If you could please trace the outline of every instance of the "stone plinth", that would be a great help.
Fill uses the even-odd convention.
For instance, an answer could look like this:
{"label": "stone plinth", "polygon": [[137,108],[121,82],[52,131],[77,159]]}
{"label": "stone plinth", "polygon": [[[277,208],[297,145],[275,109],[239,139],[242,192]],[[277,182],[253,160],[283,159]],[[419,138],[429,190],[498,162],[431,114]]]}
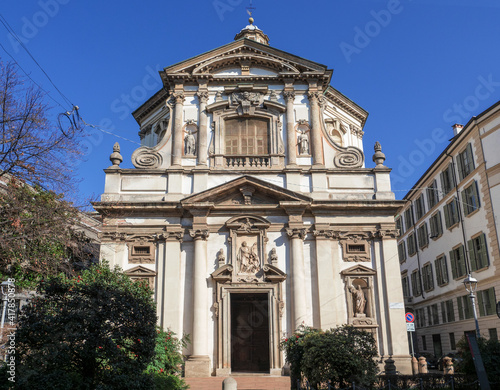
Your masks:
{"label": "stone plinth", "polygon": [[189,378],[190,377],[196,378],[199,377],[211,377],[210,366],[210,360],[208,356],[190,356],[185,364],[185,377]]}

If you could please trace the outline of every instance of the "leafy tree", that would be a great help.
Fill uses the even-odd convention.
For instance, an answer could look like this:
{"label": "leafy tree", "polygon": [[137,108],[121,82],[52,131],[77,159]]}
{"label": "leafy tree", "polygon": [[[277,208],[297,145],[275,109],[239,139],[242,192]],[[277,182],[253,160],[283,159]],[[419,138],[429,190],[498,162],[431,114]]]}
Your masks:
{"label": "leafy tree", "polygon": [[63,200],[61,195],[45,190],[38,186],[29,186],[17,179],[11,178],[0,186],[0,274],[7,275],[15,278],[17,286],[29,288],[36,286],[39,280],[62,272],[72,276],[74,268],[78,265],[88,264],[93,258],[97,258],[98,249],[79,229],[80,212],[69,203]]}
{"label": "leafy tree", "polygon": [[184,362],[184,358],[180,351],[187,346],[189,339],[187,335],[180,339],[175,337],[175,333],[169,330],[165,331],[157,328],[157,333],[155,351],[155,356],[145,371],[153,375],[156,388],[164,390],[186,390],[188,386],[181,377],[181,367]]}
{"label": "leafy tree", "polygon": [[16,388],[33,390],[42,389],[149,389],[154,388],[151,376],[144,371],[155,355],[156,323],[155,308],[150,288],[143,283],[134,283],[117,269],[111,270],[106,263],[84,271],[77,277],[69,279],[63,276],[53,277],[39,286],[40,296],[31,301],[22,311],[16,334]]}
{"label": "leafy tree", "polygon": [[280,344],[280,348],[285,352],[286,362],[290,364],[291,389],[295,389],[297,385],[297,380],[301,380],[302,370],[302,361],[304,353],[304,341],[307,335],[319,332],[318,330],[302,324],[291,336],[284,339]]}
{"label": "leafy tree", "polygon": [[319,389],[321,385],[326,385],[329,381],[332,386],[346,387],[354,382],[358,385],[369,387],[374,384],[378,370],[375,359],[378,355],[373,335],[367,332],[348,325],[344,325],[324,332],[314,332],[307,335],[303,341],[304,352],[301,363],[301,368],[304,375],[308,380],[312,387]]}
{"label": "leafy tree", "polygon": [[82,136],[83,128],[78,120],[74,118],[73,113],[66,112],[59,115],[62,120],[58,122],[49,120],[50,107],[45,103],[46,98],[44,92],[30,82],[26,82],[17,75],[17,67],[11,63],[4,64],[0,61],[0,176],[11,175],[31,185],[42,183],[45,187],[64,192],[71,188],[74,183],[70,162],[78,157],[80,150],[79,144]]}
{"label": "leafy tree", "polygon": [[[477,340],[483,362],[489,381],[498,383],[500,376],[500,341],[493,339],[486,339],[482,337]],[[462,359],[455,367],[456,370],[470,376],[477,377],[473,358],[466,337],[463,337],[457,344],[459,354]]]}

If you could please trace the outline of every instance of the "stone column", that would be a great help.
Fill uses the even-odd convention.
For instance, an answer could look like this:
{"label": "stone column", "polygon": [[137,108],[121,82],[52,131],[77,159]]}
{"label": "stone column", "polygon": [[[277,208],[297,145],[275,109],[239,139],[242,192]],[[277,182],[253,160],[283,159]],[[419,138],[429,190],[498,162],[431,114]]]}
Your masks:
{"label": "stone column", "polygon": [[181,302],[179,298],[179,291],[181,287],[181,244],[183,240],[184,231],[180,225],[168,225],[167,232],[162,235],[165,239],[164,250],[164,272],[163,285],[162,314],[161,322],[164,329],[169,328],[178,335],[182,334],[181,322],[183,309],[182,311]]}
{"label": "stone column", "polygon": [[304,274],[305,276],[303,249],[303,242],[306,233],[304,228],[290,228],[286,230],[291,242],[291,262],[292,284],[292,288],[293,322],[295,329],[297,329],[307,318],[307,310],[305,290],[305,285]]}
{"label": "stone column", "polygon": [[192,354],[186,362],[185,371],[186,377],[210,377],[210,360],[208,354],[208,332],[207,334],[208,325],[207,321],[208,317],[206,272],[207,254],[207,239],[209,234],[208,230],[193,229],[189,231],[190,236],[194,239],[193,278],[192,282],[193,290],[193,322],[191,338],[192,344]]}
{"label": "stone column", "polygon": [[207,165],[207,123],[208,119],[206,109],[206,107],[208,100],[209,95],[207,90],[199,90],[197,94],[199,101],[199,119],[198,142],[198,165]]}
{"label": "stone column", "polygon": [[175,92],[173,95],[175,99],[174,123],[174,127],[172,155],[172,165],[181,165],[183,150],[182,151],[183,145],[183,103],[185,99],[183,91],[179,92]]}
{"label": "stone column", "polygon": [[319,104],[320,92],[314,91],[309,91],[308,96],[310,105],[311,121],[311,141],[313,161],[313,165],[324,165],[321,131],[320,110]]}
{"label": "stone column", "polygon": [[296,150],[297,152],[296,143],[296,137],[294,125],[295,125],[294,110],[294,105],[295,93],[292,89],[291,91],[284,91],[283,94],[286,101],[287,130],[287,145],[288,161],[288,165],[296,165]]}

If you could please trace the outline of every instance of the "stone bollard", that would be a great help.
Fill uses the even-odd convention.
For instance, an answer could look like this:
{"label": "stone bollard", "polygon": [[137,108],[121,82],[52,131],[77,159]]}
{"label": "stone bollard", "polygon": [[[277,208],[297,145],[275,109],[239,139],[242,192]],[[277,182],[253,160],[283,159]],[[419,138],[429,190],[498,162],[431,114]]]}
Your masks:
{"label": "stone bollard", "polygon": [[453,362],[451,357],[446,356],[446,357],[443,358],[443,374],[446,375],[453,375],[454,373],[454,369]]}
{"label": "stone bollard", "polygon": [[222,383],[222,389],[225,390],[237,390],[237,383],[235,379],[230,377],[227,378],[226,377]]}
{"label": "stone bollard", "polygon": [[417,359],[416,359],[414,355],[411,360],[412,371],[413,375],[415,375],[419,373],[419,367]]}
{"label": "stone bollard", "polygon": [[396,370],[395,361],[391,358],[393,357],[389,357],[388,359],[384,361],[385,363],[384,368],[386,376],[387,375],[396,375],[397,371]]}
{"label": "stone bollard", "polygon": [[424,356],[422,356],[418,358],[419,373],[422,374],[426,374],[428,373],[428,369],[426,359]]}

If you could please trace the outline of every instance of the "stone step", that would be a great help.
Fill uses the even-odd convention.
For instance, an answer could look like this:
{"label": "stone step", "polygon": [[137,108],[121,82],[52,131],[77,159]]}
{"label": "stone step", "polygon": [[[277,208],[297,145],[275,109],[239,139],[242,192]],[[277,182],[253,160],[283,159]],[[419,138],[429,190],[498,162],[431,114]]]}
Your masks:
{"label": "stone step", "polygon": [[[290,377],[251,376],[233,376],[237,383],[237,390],[290,390]],[[221,390],[224,377],[211,377],[209,378],[184,378],[187,384],[189,384],[191,390]]]}

